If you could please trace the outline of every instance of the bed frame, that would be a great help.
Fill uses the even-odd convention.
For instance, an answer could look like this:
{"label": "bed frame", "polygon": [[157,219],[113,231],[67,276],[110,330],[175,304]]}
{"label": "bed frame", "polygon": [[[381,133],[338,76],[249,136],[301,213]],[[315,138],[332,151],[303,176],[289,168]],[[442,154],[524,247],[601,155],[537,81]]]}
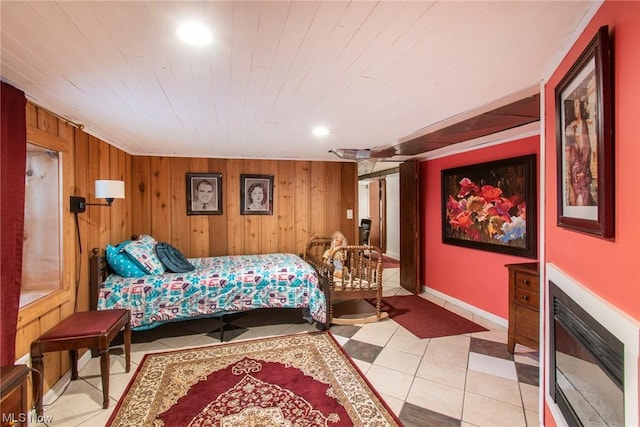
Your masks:
{"label": "bed frame", "polygon": [[[89,294],[90,298],[90,310],[94,311],[97,310],[98,299],[100,286],[113,271],[108,264],[105,257],[99,248],[94,248],[91,250],[90,265],[90,290]],[[327,284],[329,281],[327,275],[321,275],[317,268],[312,264],[318,273],[319,284],[325,296],[327,308],[327,321],[329,318],[329,287]],[[219,318],[220,341],[224,341],[224,327],[227,322],[227,315],[231,316],[233,314],[227,313],[218,314],[214,314],[209,317]],[[324,330],[329,328],[329,322],[322,324],[317,324],[318,329]],[[131,239],[135,239],[136,235]]]}

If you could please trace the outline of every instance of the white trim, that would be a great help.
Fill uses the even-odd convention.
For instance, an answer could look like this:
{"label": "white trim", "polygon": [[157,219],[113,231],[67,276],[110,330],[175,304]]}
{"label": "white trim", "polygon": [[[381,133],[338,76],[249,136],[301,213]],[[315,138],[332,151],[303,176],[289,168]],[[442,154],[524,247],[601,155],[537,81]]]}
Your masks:
{"label": "white trim", "polygon": [[[71,381],[71,371],[67,371],[47,392],[43,397],[43,405],[48,405],[56,401],[63,393]],[[77,360],[78,366],[78,372],[88,363],[91,358],[91,351],[87,351]]]}
{"label": "white trim", "polygon": [[30,355],[31,354],[27,353],[15,361],[15,365],[21,364],[26,365],[29,367],[31,367]]}
{"label": "white trim", "polygon": [[[625,426],[639,426],[638,409],[639,390],[638,377],[638,364],[640,352],[640,322],[613,306],[569,276],[552,263],[547,263],[546,267],[549,281],[552,281],[590,315],[624,344],[624,389]],[[545,381],[545,398],[557,424],[561,427],[567,425],[559,408],[555,403],[551,395],[549,381]],[[545,350],[544,354],[545,366],[550,366],[549,342],[550,330],[549,322],[545,322]],[[548,281],[545,281],[545,292],[548,292]]]}
{"label": "white trim", "polygon": [[502,327],[508,328],[508,320],[500,317],[474,306],[431,288],[423,285],[423,291],[435,296],[445,301],[465,309],[470,312],[492,322],[497,324]]}
{"label": "white trim", "polygon": [[[545,93],[545,81],[540,81],[540,110],[541,112],[540,131],[539,166],[538,211],[538,258],[540,266],[545,266],[545,237],[546,219],[545,215],[546,203],[545,191],[546,183],[546,151],[545,116],[546,112],[545,103],[546,98]],[[539,325],[545,325],[545,307],[547,307],[545,286],[539,289],[540,296],[539,301]],[[538,417],[539,425],[544,425],[544,388],[539,386],[538,413]],[[544,328],[539,326],[539,354],[542,354],[544,343]],[[545,367],[539,368],[539,380],[538,384],[544,384]],[[539,283],[545,283],[545,272],[544,268],[539,268],[540,272]]]}

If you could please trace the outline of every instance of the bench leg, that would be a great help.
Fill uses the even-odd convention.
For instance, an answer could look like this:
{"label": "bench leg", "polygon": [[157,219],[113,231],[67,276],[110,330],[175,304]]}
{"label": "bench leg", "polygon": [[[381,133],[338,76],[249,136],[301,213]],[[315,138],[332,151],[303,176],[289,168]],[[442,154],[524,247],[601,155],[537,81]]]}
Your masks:
{"label": "bench leg", "polygon": [[35,406],[36,404],[36,414],[41,417],[43,413],[43,381],[44,370],[43,355],[31,353],[31,359],[32,367],[36,372],[32,372],[33,391],[33,395],[36,399]]}
{"label": "bench leg", "polygon": [[71,375],[71,380],[77,380],[78,376],[77,362],[78,358],[78,354],[76,349],[72,349],[74,350],[69,350],[71,367],[72,372]]}
{"label": "bench leg", "polygon": [[101,376],[102,380],[103,396],[103,409],[107,409],[109,406],[109,376],[110,366],[109,347],[105,348],[101,348],[100,351]]}
{"label": "bench leg", "polygon": [[131,329],[129,321],[125,326],[123,334],[125,350],[126,372],[130,372],[130,368],[131,356],[130,357],[131,351]]}

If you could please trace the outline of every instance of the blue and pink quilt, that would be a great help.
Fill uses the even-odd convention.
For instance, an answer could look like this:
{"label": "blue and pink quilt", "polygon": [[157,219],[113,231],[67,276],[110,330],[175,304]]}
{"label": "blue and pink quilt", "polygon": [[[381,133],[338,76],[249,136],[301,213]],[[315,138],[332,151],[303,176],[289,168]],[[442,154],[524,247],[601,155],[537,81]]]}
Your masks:
{"label": "blue and pink quilt", "polygon": [[278,253],[274,254],[225,256],[188,259],[196,268],[189,273],[166,273],[135,278],[127,278],[111,273],[102,285],[99,292],[98,309],[127,308],[132,314],[131,327],[135,330],[148,329],[167,322],[261,308],[303,308],[305,315],[320,323],[326,322],[326,298],[319,286],[316,271],[300,257],[293,254]]}

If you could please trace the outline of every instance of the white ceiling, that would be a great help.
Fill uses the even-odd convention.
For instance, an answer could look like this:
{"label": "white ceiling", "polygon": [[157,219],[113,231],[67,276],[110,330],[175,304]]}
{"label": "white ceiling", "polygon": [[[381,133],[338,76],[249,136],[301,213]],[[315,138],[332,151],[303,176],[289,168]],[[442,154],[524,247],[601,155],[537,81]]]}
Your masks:
{"label": "white ceiling", "polygon": [[[592,1],[271,1],[261,2],[227,1],[1,1],[1,79],[23,90],[34,103],[85,127],[86,131],[132,154],[202,157],[337,160],[328,150],[338,148],[368,149],[392,146],[417,135],[425,129],[541,84],[574,40],[582,22],[600,3]],[[193,48],[180,43],[173,34],[176,22],[194,17],[212,28],[215,43],[207,47]],[[331,135],[321,140],[310,133],[317,124],[331,128]]]}

